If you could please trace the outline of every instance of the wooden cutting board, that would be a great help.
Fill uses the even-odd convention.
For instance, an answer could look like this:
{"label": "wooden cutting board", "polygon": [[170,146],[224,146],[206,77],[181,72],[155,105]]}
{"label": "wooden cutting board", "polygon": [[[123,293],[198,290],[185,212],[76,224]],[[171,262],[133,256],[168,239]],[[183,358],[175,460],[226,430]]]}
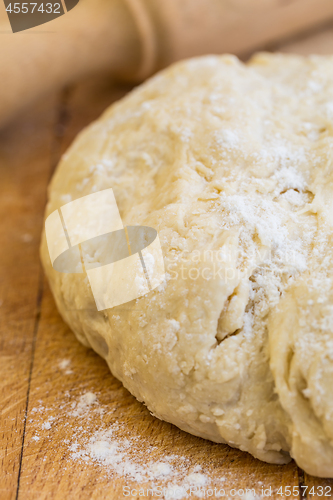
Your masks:
{"label": "wooden cutting board", "polygon": [[[320,486],[327,486],[326,493],[333,489],[333,481],[313,478],[304,473],[293,462],[285,466],[268,465],[253,458],[248,454],[189,435],[151,416],[147,409],[135,400],[109,372],[104,361],[94,353],[81,345],[60,318],[41,269],[38,252],[47,184],[60,157],[80,130],[98,116],[110,103],[124,95],[129,89],[111,87],[104,78],[96,78],[41,101],[0,133],[0,267],[0,456],[1,460],[0,499],[40,500],[45,499],[102,499],[139,498],[140,482],[129,482],[120,476],[109,474],[106,468],[91,461],[76,460],[71,457],[78,434],[88,436],[98,428],[118,422],[123,438],[136,436],[147,460],[155,462],[172,453],[183,459],[189,470],[199,464],[211,479],[211,487],[223,488],[229,498],[240,498],[239,489],[253,488],[258,497],[262,496],[262,489],[271,488],[271,498],[278,499],[288,496],[288,486],[296,492],[292,498],[320,498]],[[329,27],[301,40],[297,40],[276,48],[284,51],[333,53],[333,29]],[[92,419],[71,415],[71,408],[78,402],[81,395],[88,392],[96,393],[99,403]],[[128,485],[137,489],[137,493],[123,498],[123,486]],[[298,486],[309,486],[302,495],[297,493]]]}

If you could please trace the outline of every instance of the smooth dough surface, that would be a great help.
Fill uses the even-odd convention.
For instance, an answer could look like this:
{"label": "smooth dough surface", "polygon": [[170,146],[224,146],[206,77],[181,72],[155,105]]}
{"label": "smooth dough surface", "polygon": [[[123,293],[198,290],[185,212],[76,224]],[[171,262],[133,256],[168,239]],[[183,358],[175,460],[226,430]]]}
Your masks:
{"label": "smooth dough surface", "polygon": [[[333,169],[333,57],[257,54],[246,66],[233,56],[208,56],[178,63],[154,77],[107,110],[100,119],[82,132],[62,159],[50,186],[46,216],[64,204],[93,192],[113,188],[124,225],[142,225],[156,228],[161,242],[166,270],[166,282],[145,296],[124,305],[98,313],[86,275],[59,273],[52,269],[44,236],[41,250],[42,260],[60,313],[82,343],[90,346],[105,358],[112,372],[138,400],[143,401],[154,415],[198,436],[239,448],[264,461],[281,464],[293,459],[310,474],[333,478],[333,283],[332,279]],[[98,252],[85,257],[98,260]]]}

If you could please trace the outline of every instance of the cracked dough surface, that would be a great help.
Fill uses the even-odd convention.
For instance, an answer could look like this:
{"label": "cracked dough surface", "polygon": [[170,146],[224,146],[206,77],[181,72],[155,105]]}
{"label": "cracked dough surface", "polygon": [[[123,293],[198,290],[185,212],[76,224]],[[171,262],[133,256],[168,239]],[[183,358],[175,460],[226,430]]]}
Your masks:
{"label": "cracked dough surface", "polygon": [[[193,434],[241,449],[262,460],[273,463],[287,463],[291,457],[310,474],[333,477],[333,295],[332,277],[333,169],[333,58],[259,54],[245,65],[232,56],[208,56],[178,63],[154,77],[107,110],[99,120],[83,131],[62,159],[50,186],[46,216],[67,202],[112,186],[124,225],[145,225],[157,229],[163,250],[167,279],[160,287],[142,298],[98,313],[85,275],[57,273],[51,267],[44,235],[41,250],[43,263],[59,310],[80,341],[90,346],[105,358],[112,372],[136,398],[145,403],[153,414]],[[88,257],[98,260],[98,253]]]}

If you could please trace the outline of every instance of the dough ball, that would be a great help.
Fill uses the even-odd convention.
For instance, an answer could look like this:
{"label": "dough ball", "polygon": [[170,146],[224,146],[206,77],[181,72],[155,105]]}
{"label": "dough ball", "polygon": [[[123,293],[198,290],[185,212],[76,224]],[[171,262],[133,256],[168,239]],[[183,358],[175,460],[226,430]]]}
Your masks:
{"label": "dough ball", "polygon": [[[264,461],[280,464],[287,463],[291,457],[310,474],[333,477],[333,289],[332,284],[333,162],[333,58],[258,54],[246,66],[233,56],[210,56],[179,62],[147,81],[105,112],[100,119],[82,132],[60,162],[50,186],[46,217],[65,203],[112,187],[124,226],[147,226],[158,230],[167,278],[162,284],[142,297],[109,309],[98,311],[86,274],[59,273],[52,268],[44,234],[41,251],[43,264],[61,315],[82,343],[95,349],[107,362],[112,372],[137,399],[144,402],[154,415],[198,436],[239,448]],[[86,249],[83,259],[98,263],[98,253]]]}

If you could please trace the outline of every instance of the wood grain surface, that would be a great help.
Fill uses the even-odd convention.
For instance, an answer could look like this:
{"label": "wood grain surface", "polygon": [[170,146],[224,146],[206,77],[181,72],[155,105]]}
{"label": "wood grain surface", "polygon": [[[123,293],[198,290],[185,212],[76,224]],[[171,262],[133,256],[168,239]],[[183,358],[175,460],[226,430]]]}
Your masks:
{"label": "wood grain surface", "polygon": [[[0,500],[85,499],[104,499],[117,500],[124,497],[122,487],[130,483],[121,476],[109,474],[106,468],[94,462],[73,459],[71,454],[79,432],[88,434],[117,421],[125,438],[136,436],[146,460],[157,462],[167,454],[175,454],[183,458],[190,468],[200,464],[211,479],[211,488],[223,486],[229,498],[241,498],[241,495],[229,493],[233,490],[254,488],[258,497],[262,497],[262,489],[271,488],[271,499],[285,498],[289,494],[277,494],[281,486],[297,487],[294,498],[320,498],[319,486],[333,487],[333,481],[314,478],[303,473],[293,462],[285,466],[268,465],[253,458],[248,454],[189,435],[172,426],[153,417],[144,406],[136,401],[109,372],[104,361],[93,352],[80,345],[60,317],[42,273],[38,252],[47,184],[58,160],[80,130],[98,116],[112,102],[126,93],[129,89],[112,87],[105,78],[101,77],[69,89],[40,102],[0,133],[0,346]],[[302,53],[333,53],[333,28],[327,27],[302,39],[290,41],[275,48],[286,52],[295,51]],[[85,392],[94,392],[98,398],[100,411],[84,421],[70,410]],[[299,486],[309,487],[301,494],[296,493]],[[131,482],[131,488],[140,488],[143,484]],[[125,498],[143,498],[134,494]]]}

